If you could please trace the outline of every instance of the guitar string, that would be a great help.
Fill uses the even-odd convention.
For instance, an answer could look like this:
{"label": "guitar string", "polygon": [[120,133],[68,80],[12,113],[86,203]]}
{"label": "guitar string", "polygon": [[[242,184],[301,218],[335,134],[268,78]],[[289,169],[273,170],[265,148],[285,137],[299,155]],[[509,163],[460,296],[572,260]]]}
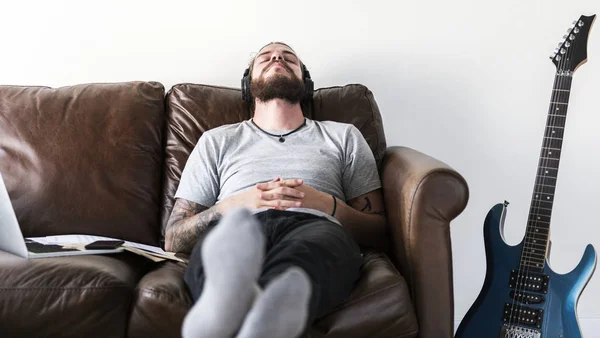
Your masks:
{"label": "guitar string", "polygon": [[[535,187],[532,197],[532,202],[528,222],[528,228],[525,235],[517,279],[515,294],[511,307],[511,313],[509,326],[512,326],[512,313],[516,314],[514,322],[519,325],[519,318],[523,316],[522,312],[518,312],[519,305],[517,301],[520,295],[525,293],[530,276],[531,264],[537,264],[534,260],[530,250],[534,250],[533,244],[533,240],[537,240],[536,235],[540,227],[535,215],[541,215],[541,204],[543,200],[543,187],[541,190],[539,184],[545,184],[547,179],[546,171],[549,170],[549,160],[544,154],[545,150],[553,144],[550,138],[552,128],[555,124],[557,118],[555,101],[557,90],[563,88],[563,77],[561,73],[564,68],[566,56],[564,56],[560,53],[556,55],[561,55],[557,69],[551,95],[551,101],[548,113],[540,155],[538,172],[536,174]],[[543,271],[543,265],[539,270]]]}
{"label": "guitar string", "polygon": [[[531,235],[529,231],[535,233],[536,223],[537,222],[529,220],[534,209],[535,211],[537,203],[539,209],[539,201],[533,198],[537,195],[537,185],[540,180],[544,181],[543,175],[544,167],[543,151],[547,141],[546,136],[548,128],[551,122],[552,103],[550,103],[546,126],[545,125],[544,136],[542,143],[542,149],[540,150],[540,154],[534,187],[527,224],[519,265],[515,282],[515,291],[511,302],[508,323],[508,328],[512,328],[514,321],[514,325],[518,326],[521,315],[518,310],[519,306],[518,300],[521,294],[525,292],[525,286],[521,287],[529,277],[529,273],[528,269],[525,265],[529,260],[528,249],[529,251],[528,244]],[[551,99],[552,100],[559,77],[555,75],[555,80],[553,84]]]}
{"label": "guitar string", "polygon": [[[526,289],[520,287],[519,280],[526,281],[529,279],[529,267],[524,266],[524,257],[527,264],[532,262],[533,255],[528,252],[532,249],[531,253],[535,253],[534,239],[536,241],[535,234],[539,231],[538,223],[542,223],[540,211],[544,188],[547,184],[546,179],[552,177],[547,177],[545,172],[552,157],[543,155],[551,153],[549,149],[552,144],[552,132],[558,119],[557,109],[564,117],[566,123],[566,109],[561,111],[558,105],[564,85],[569,83],[570,79],[569,74],[564,74],[564,70],[568,70],[567,64],[571,58],[572,50],[574,50],[577,39],[571,40],[571,48],[566,49],[566,54],[560,54],[560,48],[557,55],[561,55],[561,60],[559,60],[559,66],[556,74],[551,97],[551,103],[549,111],[548,122],[544,132],[544,139],[540,153],[540,170],[544,173],[536,175],[536,188],[534,189],[533,200],[530,213],[531,217],[528,221],[531,225],[530,229],[533,233],[525,235],[524,246],[521,257],[515,288],[515,294],[513,298],[511,306],[508,326],[512,328],[513,317],[513,313],[517,311],[515,304],[521,293],[521,289]],[[539,269],[543,275],[545,263],[546,250],[542,256]],[[562,137],[559,137],[560,147],[556,147],[562,150],[562,143],[564,136],[564,127]],[[546,248],[547,248],[549,236],[549,227],[548,225],[546,236]],[[557,172],[560,157],[559,152],[556,167]],[[569,32],[566,41],[570,41],[569,37],[573,32]],[[552,197],[548,199],[553,204],[555,198]],[[556,172],[554,186],[554,190],[556,187]],[[519,323],[518,319],[514,319],[516,325]],[[540,217],[540,222],[536,219]],[[576,22],[575,27],[578,27]],[[542,279],[541,283],[545,282]]]}
{"label": "guitar string", "polygon": [[[561,149],[558,157],[559,159],[556,163],[556,170],[554,186],[556,191],[557,178],[560,161],[560,155],[562,155],[562,149],[568,109],[568,102],[570,98],[570,93],[574,72],[569,69],[575,67],[573,58],[573,54],[577,47],[579,39],[575,30],[579,25],[580,19],[578,19],[575,24],[572,31],[568,33],[566,41],[570,41],[570,49],[568,46],[566,54],[562,57],[564,62],[562,69],[568,71],[568,74],[564,74],[561,80],[561,84],[560,89],[562,89],[566,86],[569,90],[566,95],[567,99],[563,109],[559,110],[562,112],[561,116],[564,116],[563,125],[563,132],[560,138],[560,147],[556,147]],[[550,232],[550,228],[548,223],[547,239],[546,246],[549,246]],[[542,330],[546,331],[549,325],[548,321],[544,321],[543,324]],[[547,308],[548,303],[543,304],[544,313],[548,313]],[[573,41],[569,38],[571,34],[575,35]],[[544,255],[543,267],[545,264],[545,253]],[[563,92],[559,90],[558,95]],[[554,204],[554,195],[552,198]],[[558,116],[554,118],[558,120]],[[554,102],[560,102],[559,100]]]}

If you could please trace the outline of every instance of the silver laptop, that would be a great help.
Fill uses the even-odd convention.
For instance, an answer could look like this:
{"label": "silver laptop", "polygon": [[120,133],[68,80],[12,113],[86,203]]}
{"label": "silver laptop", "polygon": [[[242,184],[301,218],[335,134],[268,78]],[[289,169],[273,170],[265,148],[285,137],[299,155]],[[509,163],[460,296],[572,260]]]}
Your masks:
{"label": "silver laptop", "polygon": [[63,256],[116,253],[123,252],[122,248],[102,250],[81,250],[70,248],[64,248],[60,245],[49,245],[38,243],[32,240],[24,239],[6,187],[0,172],[0,250],[25,258],[41,258]]}

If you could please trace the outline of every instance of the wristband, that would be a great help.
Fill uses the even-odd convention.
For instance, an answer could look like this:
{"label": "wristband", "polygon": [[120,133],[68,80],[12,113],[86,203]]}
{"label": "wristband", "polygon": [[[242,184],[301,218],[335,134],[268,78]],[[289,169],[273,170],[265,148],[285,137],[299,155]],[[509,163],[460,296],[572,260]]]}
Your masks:
{"label": "wristband", "polygon": [[334,216],[336,209],[337,204],[335,196],[331,195],[333,199],[334,203],[333,206],[333,210],[331,216]]}

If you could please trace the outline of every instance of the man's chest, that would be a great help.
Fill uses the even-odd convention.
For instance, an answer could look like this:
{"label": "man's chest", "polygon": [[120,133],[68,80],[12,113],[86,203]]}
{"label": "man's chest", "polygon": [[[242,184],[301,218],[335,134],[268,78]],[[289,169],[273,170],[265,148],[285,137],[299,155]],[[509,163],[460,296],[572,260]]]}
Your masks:
{"label": "man's chest", "polygon": [[300,147],[279,147],[275,149],[269,149],[258,144],[254,147],[239,150],[244,152],[238,153],[233,152],[222,158],[219,164],[220,182],[221,187],[228,185],[240,187],[247,187],[258,182],[268,181],[277,177],[288,178],[301,178],[307,182],[317,182],[321,184],[325,182],[335,185],[341,184],[342,173],[344,168],[343,155],[340,150],[333,147],[327,147],[316,145],[304,145]]}

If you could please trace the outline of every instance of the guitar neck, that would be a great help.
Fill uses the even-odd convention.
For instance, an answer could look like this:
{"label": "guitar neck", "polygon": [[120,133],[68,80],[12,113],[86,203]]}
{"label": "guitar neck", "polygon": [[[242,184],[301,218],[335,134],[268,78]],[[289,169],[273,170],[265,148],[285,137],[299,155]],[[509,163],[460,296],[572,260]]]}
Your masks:
{"label": "guitar neck", "polygon": [[524,242],[521,264],[523,268],[538,270],[543,270],[549,242],[549,230],[558,172],[570,92],[573,72],[567,71],[558,71],[555,77],[551,100],[541,150],[529,214]]}

